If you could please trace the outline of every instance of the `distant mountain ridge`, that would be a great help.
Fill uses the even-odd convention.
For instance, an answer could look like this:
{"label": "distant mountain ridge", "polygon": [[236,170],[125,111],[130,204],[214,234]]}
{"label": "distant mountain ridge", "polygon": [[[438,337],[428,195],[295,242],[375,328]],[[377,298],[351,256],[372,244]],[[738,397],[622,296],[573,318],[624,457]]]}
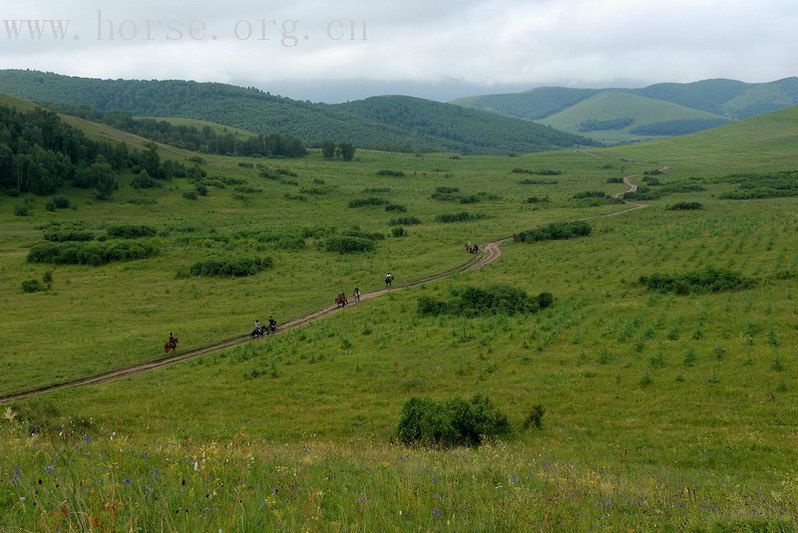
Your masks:
{"label": "distant mountain ridge", "polygon": [[309,103],[272,95],[257,89],[214,83],[175,81],[103,80],[72,77],[27,70],[1,70],[0,75],[0,92],[36,102],[88,107],[102,112],[125,111],[138,116],[187,118],[208,121],[257,133],[277,133],[297,137],[312,147],[326,140],[351,143],[358,147],[394,151],[449,151],[482,154],[521,153],[595,143],[585,137],[558,131],[545,125],[453,105],[410,97],[388,96],[335,105]]}
{"label": "distant mountain ridge", "polygon": [[[625,142],[650,138],[650,135],[636,134],[635,131],[659,132],[663,135],[685,133],[685,120],[695,128],[712,127],[731,121],[740,120],[798,105],[798,76],[767,83],[749,83],[725,79],[714,79],[685,84],[673,83],[662,83],[639,89],[612,88],[608,89],[576,89],[561,87],[544,87],[518,93],[494,94],[468,97],[452,101],[456,105],[488,111],[511,117],[537,121],[574,133],[580,133],[579,124],[573,121],[573,116],[580,116],[583,120],[604,121],[621,120],[632,115],[628,108],[635,108],[635,122],[623,131],[606,134],[595,132],[587,134],[591,138],[605,142]],[[614,95],[604,101],[611,102],[611,106],[602,105],[600,101],[584,103],[600,95]],[[648,99],[649,111],[641,104],[640,97]],[[662,103],[672,104],[670,117]]]}

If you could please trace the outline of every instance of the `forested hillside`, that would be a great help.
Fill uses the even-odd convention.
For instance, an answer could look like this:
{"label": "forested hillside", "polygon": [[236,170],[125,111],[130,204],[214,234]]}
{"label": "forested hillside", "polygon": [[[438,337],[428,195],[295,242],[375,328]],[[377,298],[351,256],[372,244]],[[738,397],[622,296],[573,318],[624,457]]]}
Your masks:
{"label": "forested hillside", "polygon": [[[206,120],[259,133],[276,133],[298,138],[308,145],[317,146],[327,140],[350,143],[358,147],[398,151],[459,151],[469,153],[521,153],[591,142],[572,135],[560,134],[536,124],[477,111],[464,111],[458,107],[418,99],[386,100],[338,105],[312,104],[271,95],[263,91],[221,84],[178,81],[141,81],[85,79],[31,71],[0,70],[0,91],[40,103],[89,107],[100,112],[123,111],[133,115],[157,117],[172,116]],[[380,119],[385,113],[392,114],[400,107],[408,118],[398,124]],[[422,115],[436,118],[418,120]]]}

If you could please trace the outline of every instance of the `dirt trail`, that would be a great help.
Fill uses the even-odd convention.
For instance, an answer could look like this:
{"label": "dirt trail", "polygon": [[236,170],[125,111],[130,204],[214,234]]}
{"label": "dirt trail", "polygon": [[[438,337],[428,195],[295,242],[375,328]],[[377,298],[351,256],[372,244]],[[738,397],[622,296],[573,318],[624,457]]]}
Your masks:
{"label": "dirt trail", "polygon": [[[58,390],[80,387],[109,382],[138,374],[225,349],[252,342],[249,336],[232,338],[212,345],[145,363],[137,364],[129,367],[106,372],[92,376],[31,389],[0,397],[0,405],[40,395]],[[448,277],[456,273],[480,269],[498,260],[502,254],[501,245],[512,240],[511,236],[481,245],[481,252],[462,265],[402,284],[397,284],[392,288],[361,294],[361,304],[387,294]],[[344,310],[332,305],[291,320],[281,325],[278,335],[310,324]],[[644,208],[648,205],[624,200],[625,205],[632,206],[617,212],[578,219],[583,221],[617,216]],[[638,186],[630,180],[638,175],[624,177],[623,182],[629,188],[612,196],[617,199],[623,199],[626,194],[636,192]]]}

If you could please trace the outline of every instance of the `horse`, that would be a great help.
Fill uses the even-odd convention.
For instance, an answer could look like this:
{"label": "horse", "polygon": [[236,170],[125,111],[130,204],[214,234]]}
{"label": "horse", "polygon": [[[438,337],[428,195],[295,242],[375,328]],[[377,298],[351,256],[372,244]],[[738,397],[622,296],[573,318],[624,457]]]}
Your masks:
{"label": "horse", "polygon": [[250,335],[251,340],[252,339],[261,339],[264,337],[265,333],[265,326],[262,326],[255,328]]}
{"label": "horse", "polygon": [[278,327],[276,323],[271,323],[264,326],[263,329],[266,335],[273,335],[277,333],[277,327]]}
{"label": "horse", "polygon": [[342,292],[335,298],[335,303],[338,308],[342,308],[346,306],[348,303],[348,301],[345,295],[346,294]]}
{"label": "horse", "polygon": [[173,352],[177,352],[176,351],[178,340],[176,337],[171,340],[170,340],[164,345],[164,349],[165,353]]}
{"label": "horse", "polygon": [[478,244],[473,244],[469,243],[466,245],[466,249],[469,253],[474,254],[478,253],[480,250],[480,248]]}
{"label": "horse", "polygon": [[392,275],[388,275],[385,279],[386,288],[390,289],[394,280],[394,279]]}

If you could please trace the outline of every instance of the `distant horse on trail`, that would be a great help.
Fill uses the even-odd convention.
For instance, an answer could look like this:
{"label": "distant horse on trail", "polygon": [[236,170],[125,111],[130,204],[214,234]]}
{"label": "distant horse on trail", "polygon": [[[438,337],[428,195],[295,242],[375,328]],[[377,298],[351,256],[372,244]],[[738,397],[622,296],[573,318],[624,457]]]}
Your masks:
{"label": "distant horse on trail", "polygon": [[338,308],[342,308],[346,306],[348,303],[345,293],[341,292],[340,292],[336,298],[335,303]]}
{"label": "distant horse on trail", "polygon": [[178,341],[179,340],[175,337],[171,339],[164,345],[164,349],[165,353],[176,352],[176,350]]}

